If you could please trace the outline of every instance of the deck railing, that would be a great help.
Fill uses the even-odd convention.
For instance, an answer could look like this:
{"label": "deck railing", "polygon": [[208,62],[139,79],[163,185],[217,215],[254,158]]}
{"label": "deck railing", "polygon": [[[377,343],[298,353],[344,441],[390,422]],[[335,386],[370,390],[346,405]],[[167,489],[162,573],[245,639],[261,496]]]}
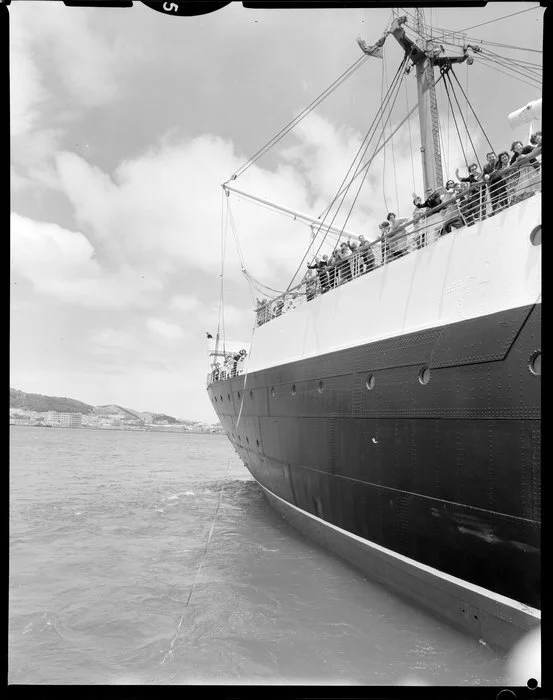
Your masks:
{"label": "deck railing", "polygon": [[285,293],[261,304],[256,309],[258,327],[263,324],[312,299],[356,278],[362,276],[407,254],[434,243],[442,236],[467,226],[471,226],[541,191],[541,165],[534,158],[542,152],[540,146],[526,156],[518,158],[513,165],[495,173],[489,181],[480,180],[443,201],[439,206],[429,210],[423,210],[402,224],[395,227],[362,250],[356,249],[349,257],[318,270]]}
{"label": "deck railing", "polygon": [[[498,178],[486,181],[480,180],[430,210],[423,210],[410,219],[369,244],[367,248],[353,252],[349,257],[323,269],[314,274],[286,292],[258,306],[256,324],[259,326],[314,298],[356,278],[364,275],[405,255],[435,243],[442,236],[484,220],[517,203],[541,191],[541,165],[534,158],[542,152],[540,146],[526,156],[518,158],[513,165],[500,171]],[[235,361],[230,354],[225,363],[213,367],[207,378],[207,385],[243,374],[245,370],[244,358]]]}
{"label": "deck railing", "polygon": [[224,364],[216,366],[212,366],[212,370],[207,376],[207,385],[208,385],[215,381],[221,381],[244,374],[245,369],[245,362],[243,358],[235,362],[229,354],[229,360]]}

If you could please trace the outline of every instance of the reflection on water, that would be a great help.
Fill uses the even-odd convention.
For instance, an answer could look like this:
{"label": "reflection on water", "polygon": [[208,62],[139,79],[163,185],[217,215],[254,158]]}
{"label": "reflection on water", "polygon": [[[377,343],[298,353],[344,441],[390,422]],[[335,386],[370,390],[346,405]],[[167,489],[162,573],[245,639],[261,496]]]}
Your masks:
{"label": "reflection on water", "polygon": [[319,684],[390,685],[407,681],[445,685],[501,684],[505,661],[499,654],[415,609],[303,538],[273,512],[223,436],[27,428],[11,427],[10,598],[9,677],[10,683],[103,684]]}

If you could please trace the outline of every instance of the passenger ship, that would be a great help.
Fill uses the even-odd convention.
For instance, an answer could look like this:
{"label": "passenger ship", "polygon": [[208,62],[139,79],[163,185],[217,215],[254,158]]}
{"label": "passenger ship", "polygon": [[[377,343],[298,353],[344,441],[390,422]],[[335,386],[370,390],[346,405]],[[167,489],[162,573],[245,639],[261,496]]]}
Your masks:
{"label": "passenger ship", "polygon": [[[260,308],[251,346],[224,339],[220,331],[210,344],[209,396],[231,443],[273,506],[297,528],[393,591],[424,607],[449,623],[496,647],[507,649],[540,622],[541,183],[539,170],[532,170],[542,149],[538,148],[508,169],[509,200],[496,205],[492,186],[477,184],[480,213],[469,222],[466,215],[466,190],[452,200],[464,225],[440,236],[452,209],[441,205],[395,229],[394,245],[404,254],[386,260],[381,239],[373,243],[375,262],[350,266],[351,280],[327,290],[306,291],[305,281]],[[417,11],[418,26],[397,14],[381,41],[371,47],[358,40],[366,58],[377,56],[387,36],[396,39],[405,50],[403,69],[416,68],[424,187],[429,192],[442,186],[435,92],[438,70],[444,80],[457,62],[478,60],[478,48],[464,45],[460,54],[447,57],[424,32],[422,11]],[[243,347],[248,355],[226,371],[218,362],[225,354]],[[281,312],[284,303],[300,294],[304,302]],[[537,103],[530,104],[514,117],[532,113]],[[238,192],[232,183],[224,184],[227,193]],[[339,231],[329,223],[323,231]]]}

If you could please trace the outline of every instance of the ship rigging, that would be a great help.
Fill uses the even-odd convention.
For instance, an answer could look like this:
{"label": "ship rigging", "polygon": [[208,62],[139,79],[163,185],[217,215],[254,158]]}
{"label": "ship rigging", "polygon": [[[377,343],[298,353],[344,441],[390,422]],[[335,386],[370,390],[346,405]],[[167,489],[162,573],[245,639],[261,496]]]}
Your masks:
{"label": "ship rigging", "polygon": [[[505,650],[541,622],[540,559],[541,504],[540,441],[541,317],[541,131],[531,132],[531,144],[514,141],[512,157],[495,149],[454,69],[478,63],[540,88],[539,65],[517,59],[498,60],[499,42],[483,42],[458,33],[427,27],[422,10],[394,14],[382,35],[372,44],[358,40],[363,56],[223,184],[221,308],[216,338],[209,339],[208,394],[230,441],[271,504],[295,526],[375,579],[459,628]],[[318,216],[281,206],[235,186],[237,179],[364,63],[382,62],[382,100],[329,206]],[[393,137],[418,109],[423,197],[413,196],[413,214],[401,218],[389,213],[369,242],[348,223],[374,159],[390,145],[394,169]],[[258,281],[247,268],[230,206],[231,195],[279,212],[311,228],[307,248],[285,291]],[[242,270],[252,292],[259,291],[269,299],[258,305],[250,343],[229,344],[224,335],[224,265],[227,223],[233,231]],[[443,160],[449,173],[436,87],[448,104],[467,174],[443,181]],[[417,80],[417,101],[398,125],[391,118],[401,87],[411,73]],[[512,125],[533,124],[542,116],[539,96],[507,117]],[[387,84],[383,53],[391,38],[404,50],[392,81]],[[490,149],[483,163],[469,128],[468,108]],[[309,273],[295,283],[307,261]],[[458,94],[467,104],[464,116]]]}
{"label": "ship rigging", "polygon": [[[482,163],[468,125],[469,108],[474,125],[481,132],[491,151],[495,149],[454,69],[459,64],[473,65],[475,59],[495,71],[498,63],[516,79],[529,80],[537,86],[541,85],[540,65],[502,56],[487,48],[488,44],[495,47],[495,43],[471,39],[464,33],[450,32],[425,25],[423,9],[417,9],[404,15],[395,10],[388,27],[380,38],[371,46],[358,36],[357,41],[364,55],[345,71],[298,115],[246,161],[222,186],[229,208],[232,195],[290,217],[311,227],[309,245],[285,291],[291,290],[306,260],[312,254],[320,254],[326,243],[335,246],[342,240],[357,239],[361,232],[346,228],[364,181],[376,157],[390,147],[395,170],[394,138],[404,125],[408,124],[414,189],[415,180],[410,118],[417,110],[419,119],[420,147],[424,192],[425,196],[444,186],[443,165],[444,142],[435,89],[441,84],[447,105],[447,118],[453,121],[463,160],[467,169],[472,158],[482,170]],[[383,47],[390,36],[404,49],[404,56],[373,120],[351,164],[330,204],[317,216],[298,211],[236,187],[235,181],[271,149],[331,94],[347,80],[368,60],[383,59]],[[391,125],[392,113],[403,82],[407,93],[406,78],[414,67],[416,75],[417,101],[397,124]],[[253,292],[260,293],[270,298],[283,293],[272,289],[255,278],[247,268],[240,250],[243,272]],[[338,220],[349,195],[354,201],[341,224]],[[233,221],[233,232],[238,249],[239,234]],[[397,190],[397,177],[393,177],[396,183],[396,205],[400,208]],[[447,54],[444,45],[458,52]],[[354,194],[352,188],[355,181],[359,183]],[[465,116],[460,101],[460,96],[465,105]],[[386,194],[382,191],[387,210]],[[528,50],[512,46],[506,48]],[[232,215],[227,215],[227,221],[232,220]]]}

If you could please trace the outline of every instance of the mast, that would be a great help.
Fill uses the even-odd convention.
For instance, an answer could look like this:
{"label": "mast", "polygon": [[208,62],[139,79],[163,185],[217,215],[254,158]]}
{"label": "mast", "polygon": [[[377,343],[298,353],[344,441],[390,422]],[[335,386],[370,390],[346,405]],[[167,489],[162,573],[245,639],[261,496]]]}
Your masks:
{"label": "mast", "polygon": [[[432,190],[443,186],[443,172],[440,145],[439,121],[433,65],[431,55],[426,60],[416,64],[419,105],[423,105],[419,112],[419,118],[421,122],[421,134],[425,132],[425,144],[432,140],[434,159],[428,157],[426,164],[423,156],[423,165],[425,172],[425,189],[432,186],[426,184],[430,182],[435,183]],[[415,8],[418,35],[424,36],[424,10],[420,8]],[[430,38],[425,45],[428,53],[432,52],[433,46]],[[424,127],[422,121],[423,114],[425,119]]]}
{"label": "mast", "polygon": [[465,46],[463,49],[463,56],[449,56],[441,55],[444,51],[443,47],[436,48],[431,38],[427,38],[424,33],[424,17],[422,9],[416,9],[417,32],[423,36],[416,42],[407,37],[403,26],[407,21],[406,16],[398,17],[391,24],[390,32],[409,55],[410,59],[415,67],[417,80],[419,117],[421,141],[421,149],[424,189],[426,194],[429,190],[433,191],[439,187],[443,186],[443,176],[439,138],[439,118],[435,88],[435,66],[447,72],[452,63],[462,62],[468,59]]}

